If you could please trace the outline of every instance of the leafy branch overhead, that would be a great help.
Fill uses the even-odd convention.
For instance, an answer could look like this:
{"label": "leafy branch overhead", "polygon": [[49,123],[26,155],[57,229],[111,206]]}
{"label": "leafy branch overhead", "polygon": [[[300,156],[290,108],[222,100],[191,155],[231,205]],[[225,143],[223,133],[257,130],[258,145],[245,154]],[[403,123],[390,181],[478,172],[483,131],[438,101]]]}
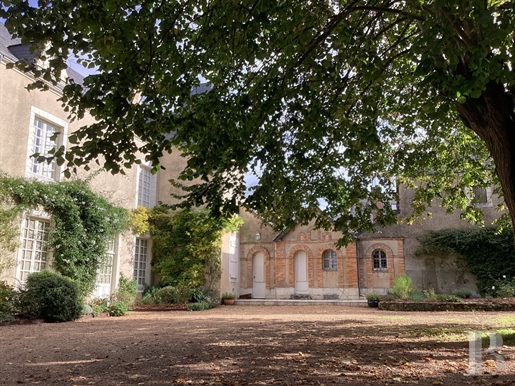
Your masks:
{"label": "leafy branch overhead", "polygon": [[[149,1],[57,2],[40,1],[37,9],[24,0],[2,1],[7,28],[25,42],[51,43],[45,53],[51,67],[30,69],[44,79],[56,81],[70,51],[84,65],[99,72],[86,78],[84,86],[69,84],[64,88],[62,100],[70,114],[80,117],[89,112],[98,120],[70,136],[73,145],[56,153],[70,168],[105,156],[105,167],[116,173],[136,162],[136,150],[141,150],[156,167],[163,152],[179,151],[189,160],[179,179],[195,183],[185,191],[190,204],[206,204],[216,211],[234,211],[243,204],[280,228],[296,220],[305,223],[315,217],[319,226],[362,231],[397,221],[389,203],[397,198],[396,184],[400,181],[416,188],[413,216],[423,213],[430,200],[443,197],[450,210],[472,207],[463,188],[500,183],[507,207],[515,216],[515,122],[513,112],[515,3],[501,0],[399,1],[385,0],[293,1]],[[243,173],[254,174],[258,182],[247,195]],[[481,221],[476,210],[467,210],[465,216]],[[209,91],[198,92],[201,81],[209,85]],[[145,141],[140,146],[135,136]]]}

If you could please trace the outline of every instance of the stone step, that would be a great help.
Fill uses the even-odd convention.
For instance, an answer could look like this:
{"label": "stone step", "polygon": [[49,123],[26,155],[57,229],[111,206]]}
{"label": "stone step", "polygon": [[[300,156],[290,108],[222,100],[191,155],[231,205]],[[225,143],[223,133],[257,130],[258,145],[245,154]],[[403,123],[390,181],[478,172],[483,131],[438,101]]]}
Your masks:
{"label": "stone step", "polygon": [[251,305],[255,306],[264,305],[272,305],[283,306],[287,305],[298,306],[328,305],[345,306],[367,306],[367,300],[308,300],[286,299],[236,299],[235,304],[238,305]]}

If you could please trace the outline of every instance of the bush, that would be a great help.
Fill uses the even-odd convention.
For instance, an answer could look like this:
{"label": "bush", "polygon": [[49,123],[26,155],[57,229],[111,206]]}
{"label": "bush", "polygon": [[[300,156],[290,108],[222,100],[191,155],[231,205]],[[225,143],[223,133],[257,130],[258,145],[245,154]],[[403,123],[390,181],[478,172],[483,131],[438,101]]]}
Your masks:
{"label": "bush", "polygon": [[83,304],[82,309],[82,315],[88,315],[93,314],[93,309],[90,305],[86,304]]}
{"label": "bush", "polygon": [[14,313],[14,304],[15,292],[12,286],[9,286],[6,282],[0,281],[0,312],[7,314],[11,314]]}
{"label": "bush", "polygon": [[194,311],[201,311],[207,309],[212,308],[211,304],[207,302],[198,302],[194,303],[190,303],[186,306],[187,310]]}
{"label": "bush", "polygon": [[366,297],[365,295],[367,301],[378,301],[380,300],[380,296],[378,294],[372,293],[368,293],[370,294],[366,294]]}
{"label": "bush", "polygon": [[109,315],[112,316],[122,316],[126,314],[128,310],[128,307],[126,303],[122,301],[116,301],[111,304],[109,308]]}
{"label": "bush", "polygon": [[145,288],[143,292],[141,300],[139,302],[143,304],[158,304],[162,303],[162,300],[159,294],[160,288],[159,286],[145,286]]}
{"label": "bush", "polygon": [[410,296],[413,290],[413,287],[411,278],[405,274],[400,274],[395,277],[392,285],[390,289],[389,288],[389,293],[393,295],[398,299],[409,299]]}
{"label": "bush", "polygon": [[120,277],[118,290],[113,295],[111,299],[112,302],[116,302],[120,301],[125,303],[128,309],[133,309],[135,305],[137,296],[137,283],[135,279],[130,279],[121,274]]}
{"label": "bush", "polygon": [[435,289],[430,289],[428,290],[423,290],[423,293],[426,299],[431,300],[437,300],[437,295],[434,290]]}
{"label": "bush", "polygon": [[175,297],[175,288],[172,286],[168,286],[161,288],[157,294],[161,300],[161,302],[168,304],[174,303]]}
{"label": "bush", "polygon": [[178,286],[175,289],[173,297],[173,302],[177,304],[184,304],[188,302],[190,300],[191,296],[191,289],[186,286],[182,284]]}
{"label": "bush", "polygon": [[494,297],[499,297],[504,298],[511,297],[515,296],[515,278],[508,278],[504,275],[502,279],[499,279],[493,282],[492,290]]}
{"label": "bush", "polygon": [[78,287],[76,283],[70,279],[49,271],[41,271],[29,275],[27,279],[24,291],[20,293],[22,309],[21,314],[30,318],[41,318],[48,322],[64,322],[78,319],[82,314],[82,304]]}
{"label": "bush", "polygon": [[0,311],[0,323],[5,322],[15,321],[16,319],[9,313],[7,313]]}
{"label": "bush", "polygon": [[437,294],[435,299],[441,302],[457,302],[461,301],[461,298],[455,295],[447,294]]}
{"label": "bush", "polygon": [[422,291],[414,291],[416,290],[412,291],[410,295],[410,299],[414,301],[422,301],[427,298],[426,297]]}
{"label": "bush", "polygon": [[465,288],[457,288],[452,291],[452,294],[459,297],[464,299],[471,298],[473,294],[473,291],[469,289]]}
{"label": "bush", "polygon": [[109,311],[109,308],[107,299],[103,298],[95,298],[97,299],[93,299],[90,303],[91,308],[92,306],[92,313],[95,317],[105,312]]}

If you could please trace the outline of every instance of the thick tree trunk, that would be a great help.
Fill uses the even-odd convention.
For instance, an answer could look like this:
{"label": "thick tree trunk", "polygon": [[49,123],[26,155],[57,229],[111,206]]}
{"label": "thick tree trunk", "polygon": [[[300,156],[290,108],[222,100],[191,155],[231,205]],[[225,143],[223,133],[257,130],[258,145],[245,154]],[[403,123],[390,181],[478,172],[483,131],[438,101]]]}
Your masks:
{"label": "thick tree trunk", "polygon": [[476,99],[468,99],[465,104],[457,104],[457,110],[466,126],[472,129],[485,143],[495,163],[495,169],[500,181],[504,196],[504,199],[512,221],[513,229],[515,235],[515,119],[513,107],[513,98],[511,94],[505,91],[503,85],[491,82],[480,98]]}

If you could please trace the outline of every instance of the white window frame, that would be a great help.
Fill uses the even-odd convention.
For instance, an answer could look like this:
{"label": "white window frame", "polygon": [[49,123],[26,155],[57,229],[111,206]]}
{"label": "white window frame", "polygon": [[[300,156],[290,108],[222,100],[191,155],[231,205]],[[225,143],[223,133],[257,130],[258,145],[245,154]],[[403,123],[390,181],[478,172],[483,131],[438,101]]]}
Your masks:
{"label": "white window frame", "polygon": [[[36,107],[31,106],[29,129],[29,137],[27,147],[27,156],[25,177],[51,181],[52,180],[58,181],[62,179],[62,170],[55,162],[47,163],[38,162],[32,155],[39,152],[42,155],[48,154],[49,150],[54,147],[65,146],[68,132],[68,124],[67,122],[48,113]],[[50,138],[55,132],[59,132],[58,138],[53,142],[53,146],[49,146]],[[41,138],[44,142],[37,145],[36,131],[41,130]],[[36,121],[40,122],[42,127],[36,126]]]}
{"label": "white window frame", "polygon": [[105,257],[101,265],[98,270],[95,284],[94,297],[107,297],[111,294],[113,287],[113,277],[114,269],[116,261],[117,253],[117,237],[113,237],[108,243],[108,248],[106,252]]}
{"label": "white window frame", "polygon": [[325,271],[338,271],[337,255],[335,250],[331,249],[327,249],[323,251],[322,256],[322,269]]}
{"label": "white window frame", "polygon": [[[33,214],[24,215],[21,225],[20,246],[18,249],[18,255],[15,276],[15,282],[17,287],[23,286],[28,275],[35,272],[39,272],[45,269],[49,269],[52,258],[52,252],[48,244],[50,231],[52,225],[50,217],[44,216],[38,216]],[[32,237],[28,238],[27,235],[31,230],[35,232]],[[34,222],[34,228],[28,227],[31,221]],[[37,236],[43,232],[43,239]],[[38,248],[38,240],[40,243]]]}
{"label": "white window frame", "polygon": [[136,206],[142,206],[148,208],[154,207],[156,203],[157,185],[157,174],[152,174],[150,166],[143,165],[139,165],[138,169],[137,178]]}
{"label": "white window frame", "polygon": [[147,238],[142,238],[136,237],[134,245],[133,262],[133,279],[135,279],[137,283],[137,292],[143,292],[145,285],[149,284],[150,280],[150,262],[151,258],[150,254],[151,250],[151,240]]}

